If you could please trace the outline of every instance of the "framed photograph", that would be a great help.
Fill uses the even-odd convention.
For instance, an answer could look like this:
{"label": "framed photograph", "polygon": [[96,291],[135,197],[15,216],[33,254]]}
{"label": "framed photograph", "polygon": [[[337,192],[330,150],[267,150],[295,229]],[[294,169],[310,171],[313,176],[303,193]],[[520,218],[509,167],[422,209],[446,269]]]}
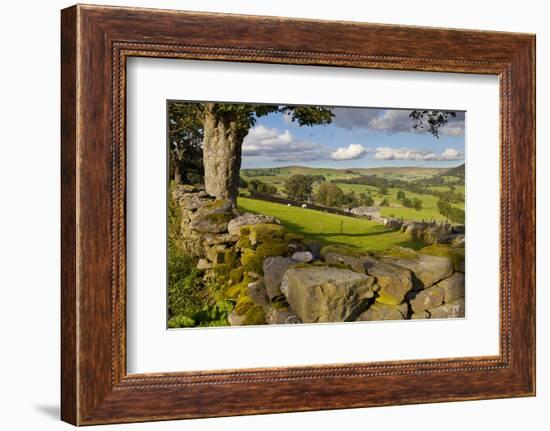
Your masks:
{"label": "framed photograph", "polygon": [[82,425],[528,396],[535,395],[535,39],[534,35],[81,5],[62,10],[62,347],[62,420]]}

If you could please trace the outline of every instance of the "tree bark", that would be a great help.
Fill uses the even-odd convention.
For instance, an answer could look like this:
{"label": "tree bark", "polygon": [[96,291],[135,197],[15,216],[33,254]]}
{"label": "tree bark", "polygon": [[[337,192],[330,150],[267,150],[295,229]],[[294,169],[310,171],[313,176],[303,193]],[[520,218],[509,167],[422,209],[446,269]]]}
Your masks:
{"label": "tree bark", "polygon": [[207,193],[219,199],[226,199],[232,201],[234,205],[238,194],[239,174],[241,163],[242,144],[247,131],[239,130],[236,119],[230,114],[215,113],[215,104],[206,104],[204,123],[203,150],[204,176],[205,185]]}
{"label": "tree bark", "polygon": [[176,184],[180,184],[181,182],[180,162],[180,160],[178,157],[174,156],[173,155],[174,171],[174,180]]}

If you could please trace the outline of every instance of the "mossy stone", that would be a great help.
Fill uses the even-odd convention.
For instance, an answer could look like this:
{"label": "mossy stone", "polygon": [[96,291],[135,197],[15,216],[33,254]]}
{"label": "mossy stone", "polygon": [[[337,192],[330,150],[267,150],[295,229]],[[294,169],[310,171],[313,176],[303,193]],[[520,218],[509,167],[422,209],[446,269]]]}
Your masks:
{"label": "mossy stone", "polygon": [[401,303],[393,297],[391,296],[381,295],[376,298],[375,302],[386,305],[398,305]]}
{"label": "mossy stone", "polygon": [[265,313],[262,307],[257,304],[246,311],[244,325],[261,325],[267,323]]}
{"label": "mossy stone", "polygon": [[244,277],[242,281],[234,285],[230,286],[226,286],[224,290],[224,296],[226,299],[237,300],[244,294],[245,296],[249,290],[247,288],[249,281],[248,277]]}
{"label": "mossy stone", "polygon": [[286,310],[290,307],[287,301],[283,299],[272,302],[271,305],[272,307],[279,310]]}
{"label": "mossy stone", "polygon": [[235,312],[240,315],[242,315],[246,313],[249,309],[255,306],[255,304],[252,299],[251,297],[246,294],[241,294],[238,299],[235,306]]}
{"label": "mossy stone", "polygon": [[240,267],[238,268],[234,268],[230,270],[229,277],[230,284],[233,285],[237,284],[241,282],[243,278],[243,269],[244,268]]}
{"label": "mossy stone", "polygon": [[329,253],[341,254],[347,256],[360,257],[366,254],[366,253],[347,246],[341,245],[329,245],[322,247],[320,253],[323,258]]}
{"label": "mossy stone", "polygon": [[262,275],[263,273],[263,269],[262,264],[263,260],[260,258],[256,252],[250,250],[246,250],[241,257],[241,261],[243,268],[244,272],[253,272]]}
{"label": "mossy stone", "polygon": [[274,256],[282,256],[288,253],[288,243],[281,239],[275,238],[262,243],[257,247],[256,252],[261,262],[267,257]]}
{"label": "mossy stone", "polygon": [[459,271],[464,272],[465,249],[461,247],[452,247],[444,245],[438,244],[435,244],[424,247],[418,252],[436,256],[448,257],[452,261],[455,271]]}
{"label": "mossy stone", "polygon": [[224,257],[224,263],[228,265],[233,268],[237,266],[238,261],[238,257],[236,252],[233,248],[225,250]]}
{"label": "mossy stone", "polygon": [[304,239],[303,235],[298,234],[291,232],[289,232],[285,234],[284,239],[286,242],[301,241]]}
{"label": "mossy stone", "polygon": [[213,267],[213,273],[216,280],[219,284],[223,284],[227,282],[229,280],[230,270],[231,268],[226,264],[218,264]]}
{"label": "mossy stone", "polygon": [[258,224],[249,226],[250,231],[249,238],[252,244],[252,245],[261,244],[265,242],[269,241],[273,239],[283,239],[288,232],[283,226],[277,224],[267,223]]}
{"label": "mossy stone", "polygon": [[392,257],[404,259],[415,259],[418,257],[418,253],[411,249],[403,247],[395,247],[382,253],[379,253],[380,255]]}
{"label": "mossy stone", "polygon": [[240,236],[240,237],[236,244],[236,246],[242,250],[247,249],[252,249],[254,248],[248,236],[248,234]]}
{"label": "mossy stone", "polygon": [[228,200],[220,199],[219,199],[208,202],[202,206],[202,210],[228,210],[232,207],[231,206]]}

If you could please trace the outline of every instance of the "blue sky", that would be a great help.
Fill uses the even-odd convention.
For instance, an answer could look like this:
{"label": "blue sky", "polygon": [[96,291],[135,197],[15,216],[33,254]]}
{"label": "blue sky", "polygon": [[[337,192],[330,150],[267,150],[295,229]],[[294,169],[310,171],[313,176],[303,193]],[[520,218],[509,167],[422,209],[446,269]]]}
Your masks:
{"label": "blue sky", "polygon": [[331,124],[324,126],[300,126],[289,117],[279,113],[273,113],[257,119],[257,123],[249,132],[243,144],[243,168],[272,167],[294,165],[317,167],[346,168],[394,166],[422,166],[443,167],[456,166],[464,162],[465,143],[464,132],[464,112],[456,112],[457,116],[440,129],[438,139],[425,130],[414,130],[409,116],[410,110],[367,108],[333,108],[334,117]]}

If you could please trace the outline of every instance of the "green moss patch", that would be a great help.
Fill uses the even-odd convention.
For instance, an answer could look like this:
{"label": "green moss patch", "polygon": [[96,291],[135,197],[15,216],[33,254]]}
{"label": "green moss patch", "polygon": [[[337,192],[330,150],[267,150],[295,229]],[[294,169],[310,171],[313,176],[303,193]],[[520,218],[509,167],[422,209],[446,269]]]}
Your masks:
{"label": "green moss patch", "polygon": [[256,250],[258,256],[262,263],[266,257],[275,256],[280,256],[284,255],[288,253],[288,243],[281,239],[275,238],[277,239],[271,239],[259,245]]}
{"label": "green moss patch", "polygon": [[231,269],[229,265],[225,264],[218,264],[213,267],[212,271],[215,279],[218,284],[221,285],[227,282],[229,279]]}
{"label": "green moss patch", "polygon": [[233,249],[229,249],[225,251],[224,256],[224,263],[228,265],[233,268],[237,266],[238,260],[238,256],[235,250]]}
{"label": "green moss patch", "polygon": [[329,253],[334,253],[347,256],[360,257],[365,255],[366,253],[350,247],[342,245],[328,245],[321,248],[320,254],[323,258]]}
{"label": "green moss patch", "polygon": [[273,239],[283,239],[288,232],[284,227],[277,224],[265,223],[260,224],[252,225],[251,224],[249,238],[252,244],[260,244],[269,241]]}
{"label": "green moss patch", "polygon": [[245,325],[261,325],[267,323],[265,313],[262,307],[258,305],[255,305],[247,310],[245,315],[245,319],[243,323]]}
{"label": "green moss patch", "polygon": [[241,261],[243,268],[244,272],[254,272],[258,274],[263,275],[263,262],[260,258],[256,252],[250,250],[246,250],[241,257]]}
{"label": "green moss patch", "polygon": [[218,210],[226,208],[229,208],[228,201],[223,199],[219,199],[206,203],[201,207],[207,210]]}
{"label": "green moss patch", "polygon": [[222,223],[229,222],[232,218],[231,214],[225,213],[210,213],[212,214],[207,214],[202,216],[201,218],[208,221],[216,223]]}
{"label": "green moss patch", "polygon": [[382,253],[379,254],[382,256],[388,256],[397,258],[408,259],[415,259],[418,257],[418,253],[411,249],[403,247],[395,247]]}
{"label": "green moss patch", "polygon": [[248,236],[248,234],[244,235],[242,235],[239,239],[236,244],[236,246],[242,250],[249,249],[251,250],[254,249],[254,248]]}
{"label": "green moss patch", "polygon": [[289,232],[285,234],[284,239],[286,242],[301,241],[304,239],[303,235],[298,234],[291,232]]}
{"label": "green moss patch", "polygon": [[234,285],[240,283],[243,279],[243,268],[241,267],[237,267],[239,268],[234,268],[230,271],[229,275],[229,279],[230,285]]}
{"label": "green moss patch", "polygon": [[283,299],[279,300],[277,300],[271,303],[271,306],[276,309],[279,310],[286,310],[290,307],[287,301]]}
{"label": "green moss patch", "polygon": [[238,299],[235,306],[235,312],[240,315],[244,314],[255,305],[251,297],[245,294],[241,294],[241,295]]}
{"label": "green moss patch", "polygon": [[465,257],[465,249],[461,247],[452,247],[444,245],[438,244],[434,244],[423,248],[418,252],[430,255],[440,256],[449,258],[452,261],[455,271],[459,269],[464,261]]}
{"label": "green moss patch", "polygon": [[400,303],[399,301],[394,298],[390,296],[387,296],[383,295],[376,298],[375,302],[386,305],[399,305]]}

